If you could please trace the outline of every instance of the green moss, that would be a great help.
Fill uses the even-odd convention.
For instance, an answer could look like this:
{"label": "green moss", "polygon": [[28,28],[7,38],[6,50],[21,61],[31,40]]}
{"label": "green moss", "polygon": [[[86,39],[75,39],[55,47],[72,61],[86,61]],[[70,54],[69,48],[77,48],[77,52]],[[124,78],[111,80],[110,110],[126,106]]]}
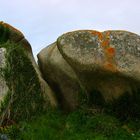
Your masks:
{"label": "green moss", "polygon": [[0,44],[4,43],[8,40],[9,34],[9,29],[5,27],[3,26],[5,25],[0,24]]}
{"label": "green moss", "polygon": [[9,90],[8,92],[4,98],[3,101],[0,102],[0,115],[2,115],[2,113],[5,109],[5,108],[9,102],[9,101],[11,97],[11,92]]}
{"label": "green moss", "polygon": [[9,101],[9,103],[7,103],[7,99],[5,102],[4,100],[5,107],[3,106],[1,110],[1,114],[2,113],[6,110],[7,106],[10,102],[10,105],[8,109],[8,113],[5,116],[5,122],[3,123],[9,123],[25,119],[23,120],[29,119],[36,114],[37,114],[43,111],[43,106],[44,102],[42,92],[41,94],[41,89],[38,77],[36,72],[30,60],[27,55],[27,53],[21,45],[15,44],[11,42],[4,43],[6,44],[1,45],[1,47],[6,48],[6,65],[4,69],[3,70],[4,79],[5,79],[9,88],[9,93],[11,94],[7,94]]}

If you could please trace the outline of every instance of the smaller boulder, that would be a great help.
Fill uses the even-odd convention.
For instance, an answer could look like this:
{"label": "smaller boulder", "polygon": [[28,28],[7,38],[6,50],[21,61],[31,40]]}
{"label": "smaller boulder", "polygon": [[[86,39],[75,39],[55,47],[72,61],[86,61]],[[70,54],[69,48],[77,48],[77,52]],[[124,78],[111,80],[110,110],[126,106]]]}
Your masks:
{"label": "smaller boulder", "polygon": [[4,124],[8,124],[20,121],[24,119],[29,119],[35,115],[47,110],[48,108],[57,106],[57,103],[53,95],[54,94],[48,84],[44,81],[36,63],[33,57],[32,50],[30,45],[21,32],[8,24],[1,22],[0,23],[0,64],[1,68],[0,75],[0,79],[2,79],[0,82],[0,105],[1,103],[0,110],[0,126]]}
{"label": "smaller boulder", "polygon": [[79,82],[75,73],[71,67],[65,60],[59,51],[57,47],[56,43],[54,43],[50,45],[42,50],[38,55],[38,60],[39,66],[44,78],[51,87],[53,90],[60,106],[65,110],[67,111],[74,110],[80,103],[80,98],[79,96],[82,90],[81,89]]}

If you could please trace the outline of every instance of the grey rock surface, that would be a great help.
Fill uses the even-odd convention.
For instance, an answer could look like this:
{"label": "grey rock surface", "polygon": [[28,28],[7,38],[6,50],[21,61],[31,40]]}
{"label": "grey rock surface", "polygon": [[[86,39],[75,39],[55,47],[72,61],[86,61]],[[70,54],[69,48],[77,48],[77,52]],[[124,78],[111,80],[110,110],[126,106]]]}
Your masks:
{"label": "grey rock surface", "polygon": [[[0,104],[2,100],[3,101],[4,98],[8,91],[8,86],[6,85],[6,81],[4,79],[2,75],[2,73],[1,73],[0,74]],[[5,56],[6,50],[4,48],[0,48],[0,68],[1,69],[4,68],[6,59],[5,60]],[[0,70],[0,73],[2,71]]]}
{"label": "grey rock surface", "polygon": [[79,31],[71,32],[65,34],[58,38],[57,42],[58,48],[60,52],[65,59],[71,66],[73,68],[84,87],[87,89],[88,93],[92,92],[95,89],[99,91],[103,96],[106,101],[110,101],[111,100],[116,99],[126,92],[130,93],[130,94],[140,86],[139,81],[140,83],[140,36],[126,31],[109,31],[101,32],[89,30],[83,30]]}

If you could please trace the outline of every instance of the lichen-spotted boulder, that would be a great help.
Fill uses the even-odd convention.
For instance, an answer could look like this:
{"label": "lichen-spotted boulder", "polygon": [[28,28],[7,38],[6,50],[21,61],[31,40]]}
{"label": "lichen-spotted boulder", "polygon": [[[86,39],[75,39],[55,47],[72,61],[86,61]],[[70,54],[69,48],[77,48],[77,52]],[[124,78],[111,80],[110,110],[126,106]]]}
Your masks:
{"label": "lichen-spotted boulder", "polygon": [[34,59],[33,56],[30,44],[28,42],[24,37],[24,35],[19,31],[13,27],[8,24],[1,22],[0,23],[0,81],[1,79],[0,86],[0,125],[5,124],[7,124],[24,119],[28,119],[37,114],[41,113],[41,112],[46,110],[51,106],[57,106],[57,103],[53,95],[53,92],[46,82],[42,79],[42,76]]}
{"label": "lichen-spotted boulder", "polygon": [[[107,105],[112,104],[112,108],[114,105],[114,110],[121,111],[127,116],[128,114],[122,111],[126,110],[132,115],[131,111],[138,116],[140,116],[140,107],[139,109],[140,101],[140,36],[126,31],[110,31],[100,32],[92,30],[80,30],[66,33],[59,37],[55,43],[49,46],[41,51],[38,56],[40,68],[43,74],[44,78],[51,86],[57,96],[59,91],[59,98],[58,102],[63,102],[65,96],[65,100],[69,105],[72,98],[73,100],[77,99],[72,95],[79,95],[83,93],[81,97],[77,102],[80,106],[80,101],[86,98],[88,105]],[[73,90],[66,90],[65,87],[68,87]],[[75,75],[72,79],[67,77],[73,77]],[[130,109],[131,105],[134,106]],[[75,88],[77,93],[75,94]],[[127,108],[129,103],[129,109]],[[71,86],[73,84],[76,86]],[[66,102],[63,105],[64,107]]]}
{"label": "lichen-spotted boulder", "polygon": [[136,35],[136,34],[125,31],[110,31],[100,32],[89,30],[85,30],[81,31],[70,32],[65,34],[58,38],[57,42],[58,48],[60,52],[65,59],[70,65],[76,73],[81,83],[85,88],[88,93],[94,98],[94,90],[98,91],[102,96],[106,102],[109,102],[119,98],[123,94],[127,93],[131,94],[136,91],[137,92],[140,86],[140,36]]}

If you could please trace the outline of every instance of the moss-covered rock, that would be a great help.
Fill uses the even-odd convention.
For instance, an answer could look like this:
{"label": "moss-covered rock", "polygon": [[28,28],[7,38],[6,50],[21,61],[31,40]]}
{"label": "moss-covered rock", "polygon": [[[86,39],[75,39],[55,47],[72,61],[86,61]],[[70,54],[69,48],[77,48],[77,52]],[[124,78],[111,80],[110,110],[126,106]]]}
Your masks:
{"label": "moss-covered rock", "polygon": [[31,47],[27,40],[26,40],[21,32],[7,24],[2,22],[0,22],[0,49],[2,50],[6,50],[2,53],[0,53],[1,63],[2,64],[3,59],[4,61],[4,65],[1,69],[0,73],[1,77],[6,85],[4,85],[7,87],[4,94],[3,91],[1,86],[3,86],[2,84],[0,87],[0,95],[1,99],[0,104],[1,104],[0,109],[0,125],[5,124],[13,123],[23,119],[29,119],[35,115],[36,113],[38,114],[43,111],[47,110],[51,103],[51,106],[56,106],[57,104],[54,97],[53,98],[53,93],[49,86],[48,85],[42,78],[41,74],[38,69],[38,67],[33,57]]}

